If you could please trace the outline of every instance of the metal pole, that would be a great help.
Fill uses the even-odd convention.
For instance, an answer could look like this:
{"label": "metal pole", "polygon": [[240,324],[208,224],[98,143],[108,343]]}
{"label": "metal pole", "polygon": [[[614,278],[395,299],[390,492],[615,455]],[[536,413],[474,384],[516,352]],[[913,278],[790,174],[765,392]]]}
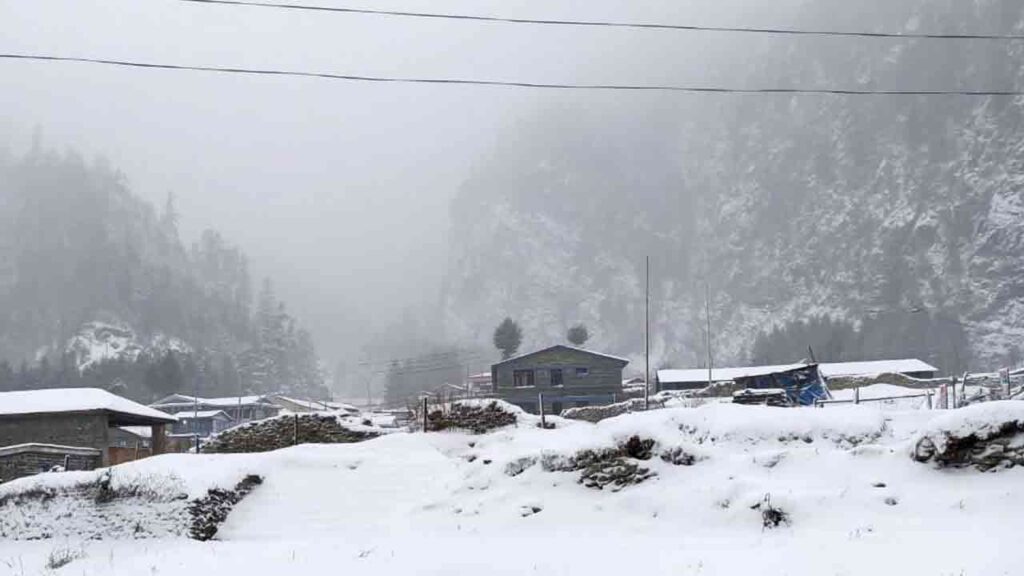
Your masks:
{"label": "metal pole", "polygon": [[544,406],[544,396],[542,391],[538,395],[538,399],[539,413],[541,420],[541,428],[546,430],[546,422]]}
{"label": "metal pole", "polygon": [[193,377],[194,391],[194,416],[191,427],[192,431],[195,436],[195,449],[197,455],[200,451],[200,443],[198,431],[198,377]]}
{"label": "metal pole", "polygon": [[427,417],[428,409],[428,400],[425,396],[422,400],[422,408],[423,414],[422,419],[423,427],[423,431],[427,433],[428,425],[428,415]]}
{"label": "metal pole", "polygon": [[708,374],[708,387],[712,386],[713,382],[713,372],[712,339],[710,318],[709,295],[709,287],[707,282],[705,282],[705,300],[706,322],[706,334]]}
{"label": "metal pole", "polygon": [[650,317],[649,313],[650,305],[650,257],[646,255],[645,264],[645,376],[644,381],[645,385],[644,396],[644,409],[649,411],[650,405],[650,326]]}

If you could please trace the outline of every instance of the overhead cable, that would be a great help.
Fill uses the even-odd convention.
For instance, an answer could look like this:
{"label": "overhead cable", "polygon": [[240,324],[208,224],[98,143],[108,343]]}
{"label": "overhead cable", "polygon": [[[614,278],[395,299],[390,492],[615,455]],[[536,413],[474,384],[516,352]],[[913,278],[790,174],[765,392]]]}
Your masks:
{"label": "overhead cable", "polygon": [[415,18],[457,20],[514,24],[641,29],[783,35],[828,36],[871,38],[966,40],[992,40],[1015,41],[1024,40],[1024,35],[1006,34],[932,33],[904,32],[876,32],[829,30],[808,30],[780,28],[706,26],[673,24],[588,20],[538,19],[443,13],[435,13],[326,6],[286,3],[255,2],[244,0],[180,0],[193,3],[339,13]]}
{"label": "overhead cable", "polygon": [[779,87],[755,88],[744,88],[686,85],[575,84],[456,78],[403,77],[376,76],[287,70],[175,64],[96,58],[16,53],[0,53],[0,59],[57,62],[87,63],[111,66],[166,70],[191,71],[263,76],[296,77],[377,83],[460,85],[566,90],[631,91],[656,91],[721,94],[773,94],[836,95],[855,96],[866,95],[911,96],[1023,96],[1024,90],[970,90],[962,89],[944,90],[900,89],[888,90]]}

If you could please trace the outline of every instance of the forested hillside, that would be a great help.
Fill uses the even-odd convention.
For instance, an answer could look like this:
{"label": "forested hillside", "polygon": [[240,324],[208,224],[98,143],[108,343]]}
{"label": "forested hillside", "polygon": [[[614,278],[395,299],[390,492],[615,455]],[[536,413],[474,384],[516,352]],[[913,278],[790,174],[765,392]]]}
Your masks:
{"label": "forested hillside", "polygon": [[312,341],[275,297],[269,280],[264,283],[255,298],[246,255],[215,231],[207,230],[188,248],[178,234],[179,217],[171,194],[159,210],[132,193],[123,174],[101,161],[87,162],[73,152],[59,153],[36,146],[22,157],[0,157],[0,389],[71,386],[101,386],[144,400],[175,392],[196,390],[205,395],[280,391],[323,396],[323,380]]}
{"label": "forested hillside", "polygon": [[[482,339],[505,314],[520,320],[530,346],[557,341],[568,326],[580,320],[593,329],[592,345],[638,358],[643,346],[643,257],[652,257],[653,352],[658,365],[698,366],[706,362],[705,293],[709,298],[715,364],[755,361],[787,362],[809,356],[808,345],[820,349],[819,360],[918,356],[950,372],[1020,363],[1024,346],[1024,208],[1024,101],[1010,97],[920,96],[719,95],[687,96],[541,111],[533,121],[513,126],[467,181],[452,207],[455,245],[445,300],[446,325],[455,337]],[[718,72],[729,85],[877,89],[1021,89],[1024,43],[1016,42],[771,37],[751,41],[749,67]],[[1009,33],[1024,28],[1024,7],[1017,2],[944,0],[911,2],[794,2],[784,6],[799,29],[827,29],[842,21],[848,29],[953,33]]]}

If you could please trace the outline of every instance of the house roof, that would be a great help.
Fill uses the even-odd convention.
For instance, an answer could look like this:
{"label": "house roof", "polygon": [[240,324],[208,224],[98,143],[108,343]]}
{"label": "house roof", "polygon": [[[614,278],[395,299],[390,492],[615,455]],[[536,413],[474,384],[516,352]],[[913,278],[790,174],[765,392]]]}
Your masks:
{"label": "house roof", "polygon": [[240,403],[243,405],[249,405],[265,403],[269,403],[264,396],[257,395],[210,398],[198,397],[181,394],[172,394],[153,403],[149,406],[157,408],[164,406],[169,407],[177,407],[196,404],[224,408],[230,408],[237,407]]}
{"label": "house roof", "polygon": [[[938,369],[918,359],[901,359],[873,361],[829,363],[818,364],[820,374],[826,378],[832,377],[872,375],[886,373],[934,372]],[[783,372],[806,366],[803,362],[794,364],[725,368],[713,368],[711,380],[717,382],[733,380],[740,378]],[[705,367],[696,369],[666,369],[657,371],[659,383],[696,383],[708,381],[708,371]]]}
{"label": "house roof", "polygon": [[97,388],[61,388],[53,389],[30,390],[0,393],[0,417],[40,414],[49,414],[102,411],[108,413],[119,423],[137,425],[161,424],[175,422],[176,417]]}
{"label": "house roof", "polygon": [[201,411],[193,412],[187,411],[178,413],[177,415],[179,419],[200,419],[213,418],[221,415],[228,420],[232,417],[223,410],[199,410]]}
{"label": "house roof", "polygon": [[319,400],[301,399],[294,398],[280,394],[275,394],[267,399],[272,402],[276,399],[284,403],[305,407],[310,409],[323,410],[341,410],[353,412],[358,412],[359,409],[349,404],[330,401]]}
{"label": "house roof", "polygon": [[542,349],[523,354],[506,359],[496,363],[495,366],[519,360],[556,349],[563,349],[582,353],[598,357],[620,361],[625,365],[629,363],[629,360],[624,358],[596,352],[563,344],[559,344]]}

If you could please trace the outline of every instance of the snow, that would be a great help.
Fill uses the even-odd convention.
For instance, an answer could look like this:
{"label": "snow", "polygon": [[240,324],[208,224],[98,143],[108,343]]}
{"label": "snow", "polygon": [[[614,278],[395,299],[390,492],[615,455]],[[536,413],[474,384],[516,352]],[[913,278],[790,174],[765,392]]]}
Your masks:
{"label": "snow", "polygon": [[[937,368],[915,359],[855,362],[823,363],[818,364],[821,375],[827,378],[831,377],[876,375],[886,373],[899,373],[937,371]],[[740,378],[783,372],[807,366],[802,362],[793,364],[757,366],[733,368],[713,368],[711,379],[715,382],[731,381]],[[699,383],[708,381],[708,369],[664,369],[657,372],[659,383]]]}
{"label": "snow", "polygon": [[69,412],[102,411],[151,419],[167,422],[176,422],[176,417],[140,404],[98,388],[60,388],[49,389],[7,392],[0,393],[0,416]]}
{"label": "snow", "polygon": [[169,351],[185,354],[191,352],[191,348],[180,339],[157,333],[147,342],[141,341],[133,329],[126,324],[94,321],[83,324],[79,330],[66,344],[65,351],[74,356],[78,370],[83,371],[100,362],[119,359],[134,361],[143,354],[161,355]]}
{"label": "snow", "polygon": [[137,436],[141,438],[151,438],[152,434],[152,428],[148,426],[120,426],[119,428],[124,431]]}
{"label": "snow", "polygon": [[[1024,469],[982,474],[968,470],[944,471],[912,461],[906,453],[911,439],[922,430],[1024,415],[1024,403],[995,403],[953,411],[882,412],[865,406],[787,409],[714,403],[694,409],[666,409],[620,416],[594,424],[550,418],[555,430],[538,429],[534,417],[522,413],[523,423],[484,435],[453,433],[396,433],[358,444],[300,446],[269,453],[245,455],[165,455],[113,468],[112,480],[200,494],[212,486],[232,486],[242,474],[259,473],[265,481],[233,510],[214,542],[199,543],[180,539],[28,542],[0,540],[0,572],[13,565],[17,574],[40,574],[50,552],[65,545],[84,553],[61,572],[94,576],[229,574],[264,575],[322,573],[459,575],[470,573],[504,574],[843,575],[875,574],[934,575],[1017,574],[1024,555],[1015,542],[1024,525]],[[658,476],[616,493],[584,488],[573,472],[550,472],[528,459],[570,455],[579,449],[607,447],[636,434],[657,440],[657,449],[679,447],[699,457],[692,466],[674,466],[656,457],[642,463]],[[754,506],[766,496],[791,516],[791,525],[766,531]],[[33,483],[66,483],[93,473],[64,473],[22,479],[0,487],[0,496]],[[524,469],[516,476],[506,473],[514,462]]]}

